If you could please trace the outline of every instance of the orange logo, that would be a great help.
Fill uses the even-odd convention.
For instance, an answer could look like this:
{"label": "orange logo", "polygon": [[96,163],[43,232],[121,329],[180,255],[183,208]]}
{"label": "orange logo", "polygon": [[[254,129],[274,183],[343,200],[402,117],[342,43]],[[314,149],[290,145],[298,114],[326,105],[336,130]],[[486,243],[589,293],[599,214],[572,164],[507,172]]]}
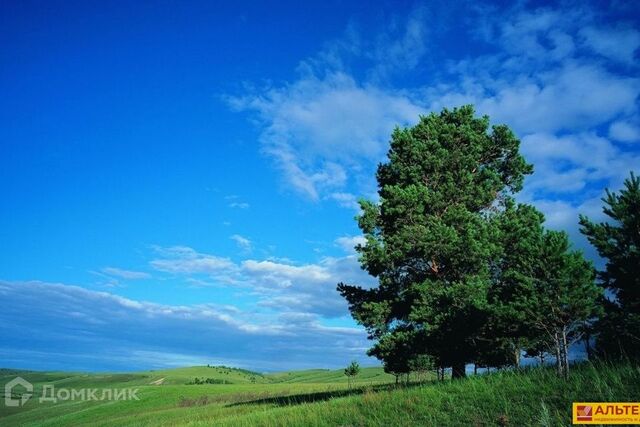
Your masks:
{"label": "orange logo", "polygon": [[578,405],[576,409],[577,409],[577,421],[592,421],[592,407],[590,406],[582,405]]}
{"label": "orange logo", "polygon": [[573,402],[572,424],[597,425],[607,425],[612,424],[623,425],[640,425],[640,402]]}

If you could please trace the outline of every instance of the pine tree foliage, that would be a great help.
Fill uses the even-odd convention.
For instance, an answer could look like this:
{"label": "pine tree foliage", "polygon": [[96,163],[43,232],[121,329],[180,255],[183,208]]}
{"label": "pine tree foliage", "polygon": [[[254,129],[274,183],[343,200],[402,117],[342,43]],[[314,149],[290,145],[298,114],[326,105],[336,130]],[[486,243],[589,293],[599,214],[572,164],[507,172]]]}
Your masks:
{"label": "pine tree foliage", "polygon": [[519,153],[519,141],[506,125],[490,126],[488,117],[476,117],[471,105],[421,117],[418,125],[393,131],[386,162],[379,165],[377,174],[379,202],[361,200],[362,213],[357,219],[367,243],[357,246],[362,268],[378,279],[378,286],[371,288],[339,283],[338,290],[347,301],[353,318],[364,327],[375,344],[368,353],[383,361],[386,370],[399,377],[411,371],[417,360],[429,360],[439,371],[450,366],[453,377],[464,376],[467,362],[489,367],[518,366],[523,351],[541,358],[551,352],[557,361],[559,374],[566,376],[569,370],[569,349],[572,343],[584,336],[596,316],[601,292],[595,284],[593,266],[578,252],[572,251],[566,233],[545,230],[543,215],[532,206],[515,202],[514,194],[521,190],[525,175],[532,173],[532,168]]}
{"label": "pine tree foliage", "polygon": [[625,357],[640,359],[640,178],[631,173],[629,178],[625,180],[623,189],[618,193],[607,190],[603,200],[604,204],[603,211],[608,218],[606,222],[594,223],[585,216],[580,217],[581,231],[606,261],[606,268],[598,274],[601,283],[608,291],[611,298],[603,298],[605,313],[596,326],[598,351],[607,357]]}
{"label": "pine tree foliage", "polygon": [[472,105],[422,117],[416,126],[393,131],[387,162],[379,165],[377,173],[380,202],[362,201],[358,224],[366,238],[366,244],[357,247],[363,268],[379,280],[378,288],[368,289],[339,283],[338,290],[347,300],[354,318],[368,329],[370,338],[383,342],[386,336],[410,330],[413,337],[414,352],[433,354],[446,366],[453,367],[453,376],[464,376],[464,364],[473,360],[475,344],[489,315],[488,290],[491,283],[493,262],[500,252],[499,231],[490,219],[513,193],[521,189],[524,176],[532,172],[532,168],[519,153],[519,141],[506,125],[490,126],[488,117],[475,117]]}

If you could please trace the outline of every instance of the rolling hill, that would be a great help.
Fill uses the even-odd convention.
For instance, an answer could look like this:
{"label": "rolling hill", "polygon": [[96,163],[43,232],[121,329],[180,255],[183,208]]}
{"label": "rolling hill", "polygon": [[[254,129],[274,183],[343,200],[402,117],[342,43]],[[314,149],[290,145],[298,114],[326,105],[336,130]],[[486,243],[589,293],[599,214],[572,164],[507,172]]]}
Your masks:
{"label": "rolling hill", "polygon": [[[570,423],[572,401],[637,401],[640,394],[640,367],[631,364],[611,365],[584,364],[575,367],[568,382],[560,379],[551,368],[531,368],[520,371],[505,371],[454,381],[415,383],[395,388],[392,376],[384,374],[380,368],[364,368],[355,387],[349,389],[339,370],[310,370],[264,374],[223,367],[193,367],[132,373],[97,374],[0,370],[0,381],[2,385],[19,375],[34,384],[34,395],[23,408],[0,406],[0,425],[51,426],[173,426],[180,425],[199,426],[222,425],[234,426],[317,425],[432,425],[445,426],[566,425]],[[139,400],[68,400],[39,402],[44,384],[73,389],[98,389],[97,396],[104,389],[135,388]],[[192,384],[196,377],[230,380],[223,384]]]}

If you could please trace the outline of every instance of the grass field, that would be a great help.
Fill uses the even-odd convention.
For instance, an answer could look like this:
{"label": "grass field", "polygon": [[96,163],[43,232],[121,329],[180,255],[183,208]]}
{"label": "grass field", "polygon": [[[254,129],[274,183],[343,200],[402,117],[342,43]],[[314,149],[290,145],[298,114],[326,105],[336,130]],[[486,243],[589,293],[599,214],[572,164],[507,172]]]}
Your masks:
{"label": "grass field", "polygon": [[[364,368],[352,390],[348,389],[342,371],[318,370],[296,371],[265,375],[253,372],[219,367],[195,367],[121,374],[94,374],[0,370],[0,384],[4,384],[19,375],[35,385],[34,395],[23,408],[0,407],[0,425],[79,426],[83,425],[164,426],[186,425],[190,426],[299,425],[385,426],[404,425],[462,426],[527,425],[562,426],[571,424],[571,401],[640,401],[640,368],[629,364],[612,366],[583,364],[575,368],[568,383],[559,379],[550,368],[535,368],[520,372],[505,371],[456,381],[430,382],[397,388],[393,385],[393,377],[383,373],[380,368]],[[139,400],[117,401],[87,401],[71,400],[39,403],[44,384],[52,384],[57,388],[138,388]],[[192,384],[196,377],[229,381],[224,384]]]}

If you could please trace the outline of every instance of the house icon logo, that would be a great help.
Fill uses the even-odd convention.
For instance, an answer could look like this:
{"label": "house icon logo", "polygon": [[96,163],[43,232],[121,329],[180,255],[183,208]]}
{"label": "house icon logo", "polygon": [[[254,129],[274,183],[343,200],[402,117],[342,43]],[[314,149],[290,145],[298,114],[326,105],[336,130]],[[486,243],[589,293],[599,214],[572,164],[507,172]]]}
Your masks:
{"label": "house icon logo", "polygon": [[[5,384],[4,393],[5,397],[4,401],[6,406],[11,407],[17,407],[22,406],[32,397],[33,393],[33,385],[26,380],[20,377],[17,377]],[[16,387],[20,387],[26,390],[20,394],[17,389],[15,393],[16,395],[14,398],[14,390]]]}

